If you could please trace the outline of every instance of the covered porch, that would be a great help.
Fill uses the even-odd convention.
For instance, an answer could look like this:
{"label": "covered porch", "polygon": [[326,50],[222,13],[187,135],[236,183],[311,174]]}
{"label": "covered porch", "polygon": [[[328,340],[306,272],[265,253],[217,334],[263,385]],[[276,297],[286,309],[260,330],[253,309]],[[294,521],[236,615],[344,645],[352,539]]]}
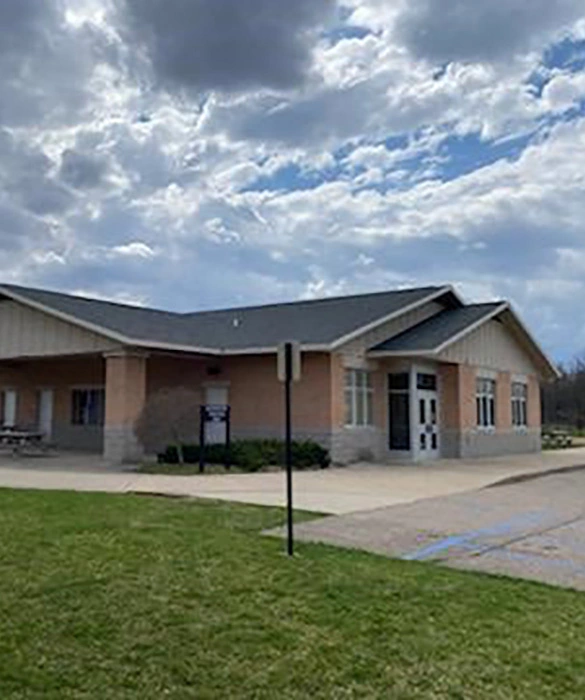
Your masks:
{"label": "covered porch", "polygon": [[[135,462],[143,457],[143,451],[134,434],[134,425],[150,393],[167,386],[174,386],[183,383],[196,389],[203,386],[207,370],[205,358],[196,356],[170,357],[165,354],[151,354],[135,350],[120,349],[101,353],[35,358],[19,358],[0,361],[0,425],[5,429],[42,432],[44,441],[60,451],[100,455],[109,463]],[[194,433],[198,419],[194,415]]]}

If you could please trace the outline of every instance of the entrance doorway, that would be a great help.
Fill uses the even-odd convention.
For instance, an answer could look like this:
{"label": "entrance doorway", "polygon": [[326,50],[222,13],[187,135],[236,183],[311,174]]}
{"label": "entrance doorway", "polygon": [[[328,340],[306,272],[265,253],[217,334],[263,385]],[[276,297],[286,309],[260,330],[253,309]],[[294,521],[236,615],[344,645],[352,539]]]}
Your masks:
{"label": "entrance doorway", "polygon": [[438,406],[436,393],[418,391],[418,398],[419,418],[417,427],[418,443],[418,451],[420,459],[436,459],[439,455],[439,440],[438,429],[437,410]]}
{"label": "entrance doorway", "polygon": [[52,437],[53,425],[53,389],[43,389],[38,392],[38,408],[37,410],[38,426],[39,431],[43,433],[46,439],[50,439]]}
{"label": "entrance doorway", "polygon": [[437,373],[432,365],[412,365],[401,372],[393,373],[388,376],[388,447],[394,458],[423,462],[440,458],[440,410]]}
{"label": "entrance doorway", "polygon": [[438,398],[437,376],[433,373],[416,372],[416,405],[417,409],[416,422],[416,442],[414,448],[417,460],[424,461],[439,458],[439,420],[438,411],[439,407]]}

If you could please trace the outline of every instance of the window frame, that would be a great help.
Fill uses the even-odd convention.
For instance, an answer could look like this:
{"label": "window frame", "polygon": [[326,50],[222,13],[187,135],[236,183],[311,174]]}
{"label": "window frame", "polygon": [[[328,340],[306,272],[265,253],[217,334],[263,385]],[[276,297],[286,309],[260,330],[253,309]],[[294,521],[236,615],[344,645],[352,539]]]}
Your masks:
{"label": "window frame", "polygon": [[102,428],[105,423],[105,387],[87,386],[89,387],[75,387],[71,389],[71,426],[90,428],[97,427]]}
{"label": "window frame", "polygon": [[345,411],[344,426],[350,428],[366,428],[374,426],[373,407],[374,386],[373,385],[373,372],[363,369],[346,368],[344,375],[344,399]]}
{"label": "window frame", "polygon": [[495,431],[497,422],[497,405],[496,401],[497,391],[497,381],[492,377],[479,375],[476,379],[476,425],[477,429],[485,432],[491,432]]}
{"label": "window frame", "polygon": [[522,431],[528,429],[528,406],[529,390],[527,382],[515,380],[511,385],[511,415],[512,425],[515,430]]}

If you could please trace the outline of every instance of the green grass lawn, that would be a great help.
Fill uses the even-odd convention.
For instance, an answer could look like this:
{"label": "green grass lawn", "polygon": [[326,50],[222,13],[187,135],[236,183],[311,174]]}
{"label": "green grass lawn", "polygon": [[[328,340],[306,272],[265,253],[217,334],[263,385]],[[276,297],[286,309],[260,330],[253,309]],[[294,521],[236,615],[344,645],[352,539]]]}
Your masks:
{"label": "green grass lawn", "polygon": [[35,698],[46,700],[73,698],[120,699],[331,698],[490,698],[585,698],[585,595],[540,585],[454,571],[314,545],[301,545],[294,560],[283,556],[281,541],[259,535],[261,529],[282,524],[281,510],[150,497],[5,491],[0,491],[0,699]]}

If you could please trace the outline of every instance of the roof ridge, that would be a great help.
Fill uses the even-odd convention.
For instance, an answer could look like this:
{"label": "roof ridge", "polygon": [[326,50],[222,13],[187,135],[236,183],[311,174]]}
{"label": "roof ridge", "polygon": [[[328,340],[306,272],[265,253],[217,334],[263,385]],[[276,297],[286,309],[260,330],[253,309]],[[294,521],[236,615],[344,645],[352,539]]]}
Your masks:
{"label": "roof ridge", "polygon": [[431,293],[448,287],[448,285],[430,285],[418,287],[407,287],[400,289],[393,289],[344,295],[327,296],[311,299],[301,299],[279,302],[206,309],[184,312],[176,311],[149,306],[144,306],[104,299],[61,291],[53,289],[12,284],[4,284],[0,283],[0,287],[24,293],[28,292],[45,294],[70,299],[131,310],[171,315],[177,318],[186,319],[198,316],[222,313],[233,313],[279,307],[310,305],[358,299],[370,299],[374,297],[378,297],[419,292],[427,292]]}
{"label": "roof ridge", "polygon": [[391,289],[383,291],[369,292],[345,295],[328,296],[311,299],[302,299],[280,302],[275,302],[263,304],[236,306],[187,312],[179,314],[186,317],[197,315],[220,313],[225,313],[296,305],[314,305],[320,303],[344,300],[376,297],[411,292],[438,291],[449,286],[448,285],[438,286],[434,286],[413,287],[409,287],[401,289]]}

